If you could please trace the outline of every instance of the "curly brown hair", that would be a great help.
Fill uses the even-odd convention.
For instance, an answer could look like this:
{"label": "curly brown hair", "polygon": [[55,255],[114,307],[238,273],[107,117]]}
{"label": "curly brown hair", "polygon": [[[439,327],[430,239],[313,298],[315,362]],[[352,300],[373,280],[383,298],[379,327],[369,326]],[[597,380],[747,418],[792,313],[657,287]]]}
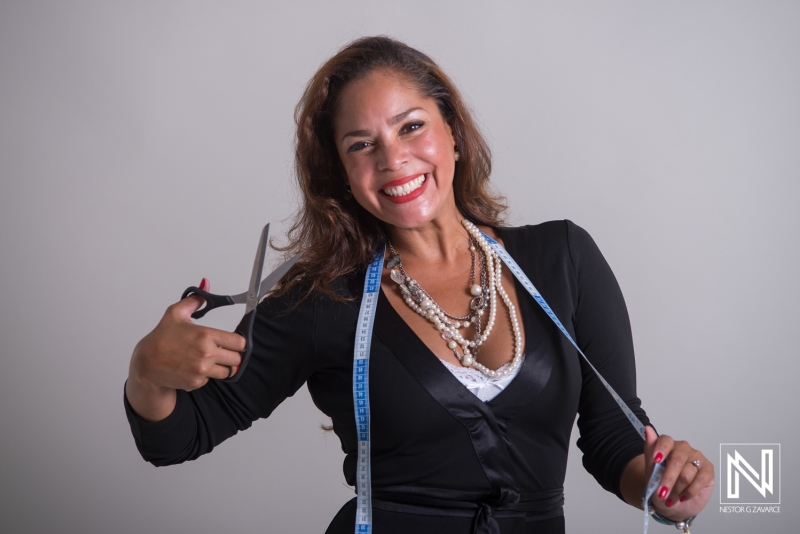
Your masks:
{"label": "curly brown hair", "polygon": [[379,69],[389,70],[405,78],[425,96],[434,99],[443,118],[452,130],[461,157],[455,167],[453,184],[456,206],[464,216],[476,223],[494,227],[502,225],[500,215],[506,208],[505,198],[491,191],[489,180],[491,169],[490,150],[455,85],[433,60],[408,45],[386,36],[359,38],[344,47],[324,64],[310,80],[295,110],[296,134],[295,172],[303,202],[288,233],[288,245],[276,248],[291,254],[302,253],[301,259],[287,274],[275,294],[282,295],[302,282],[302,299],[319,290],[337,300],[344,298],[330,285],[335,278],[364,270],[386,239],[382,222],[359,205],[345,187],[346,175],[335,145],[334,124],[339,100],[344,86]]}

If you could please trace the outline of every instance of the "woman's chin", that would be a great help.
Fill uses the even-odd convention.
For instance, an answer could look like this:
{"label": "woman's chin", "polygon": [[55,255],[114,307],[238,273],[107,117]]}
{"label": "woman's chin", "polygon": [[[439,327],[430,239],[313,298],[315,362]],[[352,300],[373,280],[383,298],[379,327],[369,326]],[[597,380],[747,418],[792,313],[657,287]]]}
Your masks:
{"label": "woman's chin", "polygon": [[415,202],[404,205],[402,209],[387,210],[378,216],[385,224],[399,228],[408,229],[421,228],[452,213],[454,218],[458,219],[458,211],[453,203],[452,209],[447,209],[437,203],[421,203],[417,204]]}

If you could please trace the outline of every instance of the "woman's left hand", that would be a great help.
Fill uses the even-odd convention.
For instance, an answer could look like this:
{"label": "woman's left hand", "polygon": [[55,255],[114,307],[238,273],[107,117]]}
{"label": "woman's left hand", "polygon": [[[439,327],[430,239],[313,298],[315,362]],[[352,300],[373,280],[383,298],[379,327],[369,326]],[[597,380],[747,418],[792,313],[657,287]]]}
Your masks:
{"label": "woman's left hand", "polygon": [[[656,464],[666,458],[665,470],[661,481],[651,498],[655,510],[664,517],[677,522],[696,515],[705,507],[711,496],[715,483],[715,473],[713,464],[699,451],[695,449],[686,441],[676,441],[668,435],[658,436],[652,427],[646,426],[646,439],[644,447],[645,469],[648,479]],[[699,461],[699,467],[691,462]]]}

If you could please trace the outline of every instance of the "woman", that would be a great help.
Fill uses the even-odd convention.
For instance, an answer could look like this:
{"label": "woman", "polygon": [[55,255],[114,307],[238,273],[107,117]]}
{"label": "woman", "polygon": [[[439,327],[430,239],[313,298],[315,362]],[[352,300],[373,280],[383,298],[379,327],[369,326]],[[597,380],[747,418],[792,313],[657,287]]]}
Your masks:
{"label": "woman", "polygon": [[[146,460],[159,466],[194,459],[272,410],[305,382],[317,406],[330,417],[346,454],[344,469],[349,484],[356,484],[357,441],[352,399],[353,343],[365,271],[375,252],[387,247],[373,334],[369,373],[372,420],[371,460],[374,532],[564,532],[563,488],[570,432],[577,412],[584,465],[605,489],[641,509],[643,489],[656,463],[667,457],[666,470],[652,504],[659,517],[678,522],[696,515],[706,505],[714,485],[714,465],[688,443],[657,435],[649,425],[644,443],[590,368],[499,260],[481,231],[504,246],[544,296],[594,365],[644,424],[650,423],[636,395],[633,350],[627,312],[614,277],[588,233],[566,220],[519,228],[502,228],[502,201],[489,192],[490,154],[455,86],[427,56],[390,38],[372,37],[354,41],[329,60],[311,80],[297,108],[296,168],[304,203],[290,234],[290,250],[304,255],[275,292],[259,304],[252,359],[237,383],[215,381],[237,372],[244,341],[240,336],[195,325],[188,318],[203,302],[195,295],[171,306],[160,323],[134,350],[126,390],[126,410],[139,449]],[[355,498],[335,516],[327,532],[354,532]]]}

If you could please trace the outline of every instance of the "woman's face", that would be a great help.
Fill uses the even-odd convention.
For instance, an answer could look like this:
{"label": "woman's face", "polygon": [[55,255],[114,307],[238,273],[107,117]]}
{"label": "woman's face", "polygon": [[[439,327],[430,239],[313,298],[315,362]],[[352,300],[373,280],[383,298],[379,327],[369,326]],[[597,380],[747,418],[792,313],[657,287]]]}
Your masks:
{"label": "woman's face", "polygon": [[385,223],[402,228],[418,228],[451,210],[456,212],[452,185],[455,167],[455,141],[450,126],[443,120],[435,100],[425,97],[402,76],[387,70],[377,70],[359,80],[350,83],[343,89],[334,126],[335,141],[354,197],[359,204]]}

